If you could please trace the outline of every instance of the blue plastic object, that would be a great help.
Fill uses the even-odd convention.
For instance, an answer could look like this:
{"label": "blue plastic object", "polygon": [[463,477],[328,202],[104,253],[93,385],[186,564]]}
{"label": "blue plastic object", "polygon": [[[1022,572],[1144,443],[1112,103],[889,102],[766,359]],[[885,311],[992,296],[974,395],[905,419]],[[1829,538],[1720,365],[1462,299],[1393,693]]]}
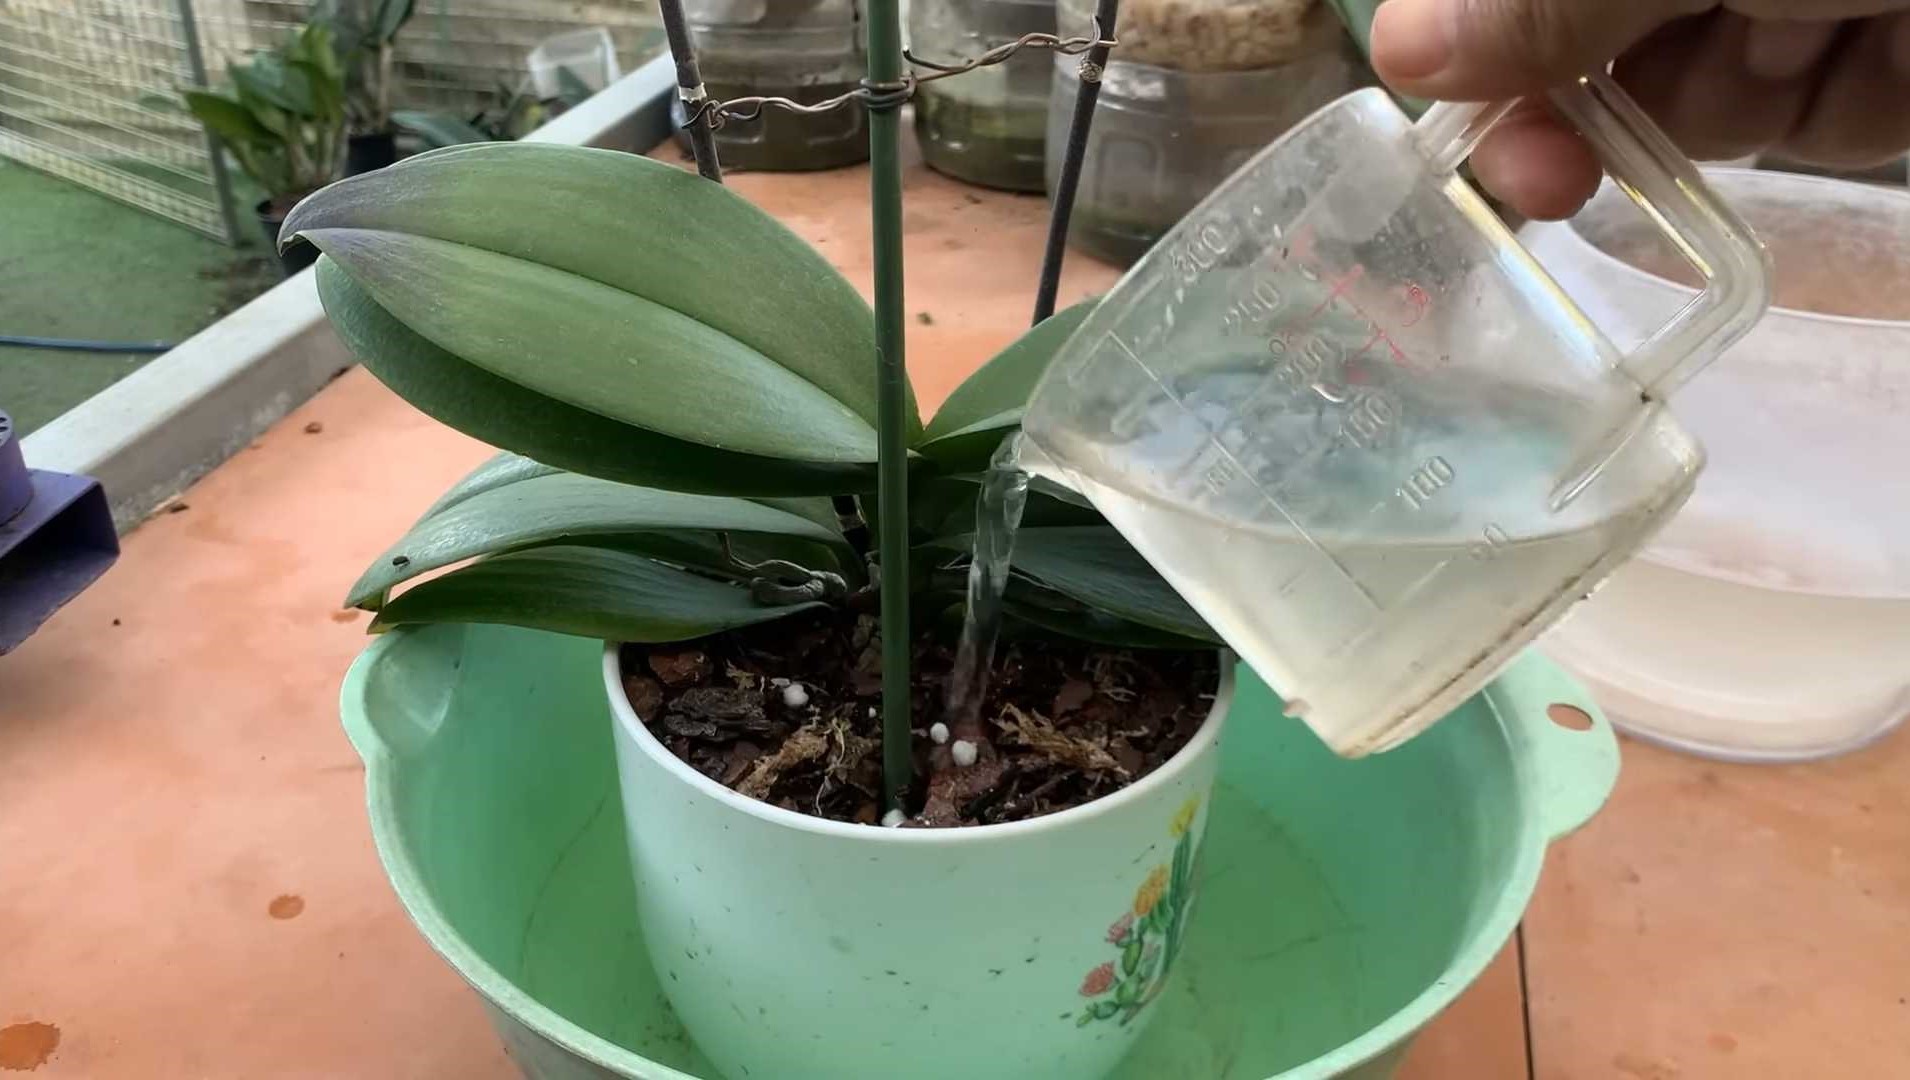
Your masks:
{"label": "blue plastic object", "polygon": [[104,491],[95,479],[26,468],[10,417],[0,411],[0,656],[10,652],[58,610],[103,574],[118,557],[119,544]]}

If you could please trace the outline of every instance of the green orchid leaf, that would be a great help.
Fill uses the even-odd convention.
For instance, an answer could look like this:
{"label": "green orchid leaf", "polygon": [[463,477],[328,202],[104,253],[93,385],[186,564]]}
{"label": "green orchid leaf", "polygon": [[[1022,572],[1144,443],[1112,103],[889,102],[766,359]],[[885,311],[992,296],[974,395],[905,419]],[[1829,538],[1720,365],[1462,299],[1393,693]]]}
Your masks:
{"label": "green orchid leaf", "polygon": [[1072,306],[1037,325],[974,373],[953,392],[925,429],[920,452],[954,471],[979,471],[986,468],[1001,439],[1018,427],[1025,404],[1057,351],[1096,307],[1098,298]]}
{"label": "green orchid leaf", "polygon": [[1010,617],[1050,635],[1057,635],[1096,645],[1132,649],[1200,650],[1214,648],[1213,642],[1171,633],[1129,621],[1085,606],[1059,593],[1021,577],[1011,577],[1003,608]]}
{"label": "green orchid leaf", "polygon": [[409,588],[386,605],[371,625],[374,631],[407,624],[447,622],[503,624],[606,640],[649,643],[679,641],[784,617],[821,605],[759,606],[743,588],[702,578],[637,554],[598,548],[553,545],[495,556]]}
{"label": "green orchid leaf", "polygon": [[1013,567],[1060,593],[1119,618],[1184,637],[1218,643],[1219,639],[1200,617],[1116,531],[1109,527],[1061,527],[1057,528],[1024,528],[1017,537],[1012,561]]}
{"label": "green orchid leaf", "polygon": [[768,356],[670,307],[541,263],[408,233],[338,228],[306,228],[298,233],[335,261],[392,316],[441,348],[521,387],[601,416],[701,445],[796,460],[844,464],[875,460],[875,429],[847,405]]}
{"label": "green orchid leaf", "polygon": [[[1122,620],[1179,638],[1218,644],[1219,640],[1199,616],[1113,528],[1106,526],[1023,527],[1017,534],[1011,563],[1015,571],[1082,605]],[[965,553],[973,549],[968,534],[936,538],[931,545]],[[1038,615],[1027,620],[1043,625]]]}
{"label": "green orchid leaf", "polygon": [[1133,937],[1122,950],[1120,964],[1120,970],[1124,976],[1132,976],[1137,970],[1143,953],[1143,944],[1139,937]]}
{"label": "green orchid leaf", "polygon": [[[912,479],[910,490],[912,526],[918,534],[930,537],[965,535],[974,531],[982,478],[978,475],[946,476],[932,473]],[[1035,477],[1030,483],[1022,519],[1022,527],[1090,526],[1106,524],[1105,519],[1086,502],[1065,489]]]}
{"label": "green orchid leaf", "polygon": [[840,534],[807,516],[744,499],[663,491],[565,473],[531,477],[472,494],[426,517],[377,559],[351,590],[347,606],[375,603],[397,585],[425,573],[479,556],[552,543],[587,542],[589,538],[651,532],[725,531],[787,535],[825,543],[840,543]]}
{"label": "green orchid leaf", "polygon": [[[440,150],[331,185],[294,208],[284,233],[329,233],[346,270],[401,322],[467,361],[580,408],[706,445],[813,461],[872,461],[876,407],[873,318],[861,295],[808,244],[730,190],[659,162],[627,153],[543,144],[496,142]],[[428,285],[403,280],[418,272],[430,278]],[[503,335],[487,339],[477,325]],[[910,408],[911,433],[921,430]]]}
{"label": "green orchid leaf", "polygon": [[844,543],[842,537],[842,522],[831,498],[803,497],[752,497],[752,501],[803,519],[820,528],[833,543]]}
{"label": "green orchid leaf", "polygon": [[[736,566],[725,552],[718,533],[702,531],[653,531],[636,533],[595,536],[578,545],[640,554],[675,567],[688,569],[726,581],[745,583],[757,576]],[[775,558],[815,571],[839,574],[853,588],[864,583],[862,570],[853,558],[846,557],[840,545],[828,545],[792,536],[757,533],[729,533],[730,553],[743,562],[754,564]]]}
{"label": "green orchid leaf", "polygon": [[865,491],[875,486],[872,465],[841,466],[804,463],[719,450],[611,420],[541,395],[466,363],[416,334],[381,308],[328,257],[321,257],[315,270],[321,302],[346,345],[376,377],[423,412],[474,437],[563,470],[633,484],[709,494],[780,496]]}
{"label": "green orchid leaf", "polygon": [[[908,502],[912,536],[925,537],[973,532],[977,500],[981,490],[978,477],[926,473],[911,477]],[[874,497],[863,498],[865,519],[873,531],[879,531],[879,507]]]}
{"label": "green orchid leaf", "polygon": [[506,451],[498,453],[446,490],[426,511],[420,520],[431,517],[475,495],[524,480],[561,473],[559,469],[545,465],[523,456]]}

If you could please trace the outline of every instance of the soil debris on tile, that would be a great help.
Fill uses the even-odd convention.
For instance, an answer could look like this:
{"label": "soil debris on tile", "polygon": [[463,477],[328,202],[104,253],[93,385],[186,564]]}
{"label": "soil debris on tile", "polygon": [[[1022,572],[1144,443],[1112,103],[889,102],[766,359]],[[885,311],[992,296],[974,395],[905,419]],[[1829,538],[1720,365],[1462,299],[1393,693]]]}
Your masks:
{"label": "soil debris on tile", "polygon": [[[718,783],[766,803],[833,820],[871,824],[881,819],[880,643],[874,618],[840,609],[720,634],[688,644],[622,647],[624,692],[636,714],[674,755]],[[1112,793],[1150,773],[1187,744],[1211,708],[1220,669],[1214,652],[1108,650],[1077,643],[1007,637],[1003,640],[983,716],[987,737],[968,749],[974,764],[954,769],[932,767],[955,750],[933,742],[928,731],[940,717],[954,650],[949,642],[924,638],[915,645],[912,711],[918,776],[930,776],[906,824],[914,827],[987,824],[1039,817]]]}
{"label": "soil debris on tile", "polygon": [[27,1072],[36,1070],[50,1060],[61,1041],[61,1030],[55,1025],[37,1021],[25,1021],[0,1027],[0,1070]]}

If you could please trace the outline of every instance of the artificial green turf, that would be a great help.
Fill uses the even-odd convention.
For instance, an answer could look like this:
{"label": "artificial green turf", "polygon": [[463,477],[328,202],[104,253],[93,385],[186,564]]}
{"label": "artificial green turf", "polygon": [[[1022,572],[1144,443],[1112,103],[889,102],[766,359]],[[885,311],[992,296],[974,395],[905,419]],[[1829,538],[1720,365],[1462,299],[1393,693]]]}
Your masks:
{"label": "artificial green turf", "polygon": [[[22,166],[0,160],[0,334],[115,341],[181,341],[279,280],[277,264],[250,231],[258,228],[248,209],[240,215],[247,246],[233,249],[193,231]],[[21,432],[30,432],[151,360],[151,356],[0,347],[0,409],[12,414]]]}

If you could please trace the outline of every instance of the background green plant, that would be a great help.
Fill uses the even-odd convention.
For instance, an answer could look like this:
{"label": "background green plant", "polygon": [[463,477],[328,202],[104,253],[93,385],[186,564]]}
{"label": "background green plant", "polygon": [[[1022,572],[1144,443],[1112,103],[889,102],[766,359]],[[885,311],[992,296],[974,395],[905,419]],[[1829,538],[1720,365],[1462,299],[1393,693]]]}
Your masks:
{"label": "background green plant", "polygon": [[228,87],[220,91],[191,89],[181,92],[188,108],[217,137],[245,172],[275,201],[310,193],[337,176],[345,140],[346,114],[344,72],[331,30],[320,24],[306,24],[275,47],[228,68]]}
{"label": "background green plant", "polygon": [[555,99],[539,99],[529,91],[529,79],[521,80],[516,89],[500,83],[493,91],[488,101],[473,114],[460,114],[442,111],[396,110],[392,115],[394,126],[414,137],[426,150],[478,142],[515,140],[525,136],[551,118],[581,103],[591,95],[590,87],[568,67],[558,67],[557,74],[560,92]]}
{"label": "background green plant", "polygon": [[[284,230],[321,248],[317,286],[332,323],[369,370],[427,414],[506,451],[458,484],[364,572],[347,602],[378,612],[373,628],[443,621],[493,622],[634,642],[674,641],[813,609],[825,600],[760,600],[761,573],[744,567],[773,558],[842,577],[852,591],[905,581],[919,624],[959,614],[979,475],[999,441],[1016,430],[1028,392],[1090,305],[1065,311],[1030,331],[963,383],[926,427],[909,411],[911,561],[902,574],[870,566],[852,537],[876,517],[874,332],[869,306],[826,260],[772,218],[725,188],[642,156],[523,143],[487,143],[436,151],[331,186],[295,209]],[[1212,647],[1214,634],[1095,511],[1057,489],[1040,484],[1031,494],[1007,602],[1020,631],[1135,647]]]}
{"label": "background green plant", "polygon": [[309,11],[308,22],[330,30],[341,67],[344,71],[349,128],[355,134],[385,134],[392,129],[392,78],[396,37],[415,12],[415,0],[316,0]]}

